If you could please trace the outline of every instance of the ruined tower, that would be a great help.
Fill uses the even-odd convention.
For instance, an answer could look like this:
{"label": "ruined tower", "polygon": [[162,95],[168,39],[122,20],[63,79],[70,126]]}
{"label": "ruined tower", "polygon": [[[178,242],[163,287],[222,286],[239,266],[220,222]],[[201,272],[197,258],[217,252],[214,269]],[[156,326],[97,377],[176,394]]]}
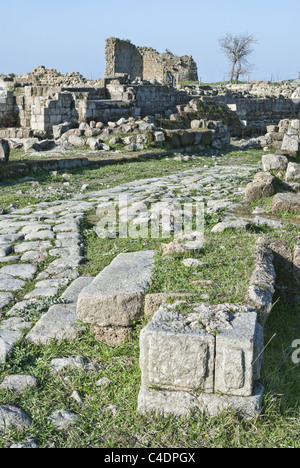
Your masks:
{"label": "ruined tower", "polygon": [[105,77],[117,76],[119,74],[128,74],[131,80],[138,78],[151,81],[154,80],[164,84],[174,84],[183,81],[198,81],[198,76],[197,65],[191,56],[186,56],[178,57],[167,51],[161,54],[152,48],[146,47],[137,47],[129,41],[109,37],[106,41],[105,57],[106,55],[106,68]]}

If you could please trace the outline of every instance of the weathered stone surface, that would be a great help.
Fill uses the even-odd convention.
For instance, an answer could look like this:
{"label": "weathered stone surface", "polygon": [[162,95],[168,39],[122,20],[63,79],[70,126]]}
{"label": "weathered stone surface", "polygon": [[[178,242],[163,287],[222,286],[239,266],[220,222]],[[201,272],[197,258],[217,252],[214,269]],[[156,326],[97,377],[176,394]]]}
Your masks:
{"label": "weathered stone surface", "polygon": [[11,352],[13,349],[15,344],[21,339],[22,335],[22,333],[18,331],[5,330],[1,330],[3,331],[0,331],[0,363],[1,363],[5,362],[7,354]]}
{"label": "weathered stone surface", "polygon": [[[42,317],[27,336],[27,339],[35,343],[39,343],[46,344],[49,340],[54,339],[59,341],[64,340],[73,340],[82,331],[82,327],[78,324],[78,317],[76,313],[76,303],[79,295],[83,289],[91,284],[94,279],[91,277],[82,277],[75,280],[66,290],[62,295],[62,299],[69,302],[67,304],[55,305],[49,308],[48,312],[42,316]],[[34,297],[40,295],[43,289],[36,289]],[[50,292],[54,290],[51,287],[46,289]],[[58,285],[65,280],[57,280]],[[56,294],[58,291],[58,286],[56,289]]]}
{"label": "weathered stone surface", "polygon": [[230,221],[226,221],[218,223],[217,225],[212,228],[211,232],[216,233],[221,233],[225,231],[230,229],[237,230],[242,229],[240,230],[245,230],[249,229],[250,225],[251,224],[247,221],[241,220],[228,220]]}
{"label": "weathered stone surface", "polygon": [[95,334],[95,339],[108,346],[113,347],[117,347],[126,342],[126,341],[132,332],[132,328],[128,327],[105,327],[93,326],[92,329]]}
{"label": "weathered stone surface", "polygon": [[261,326],[257,323],[257,313],[248,313],[236,314],[231,322],[231,328],[220,330],[216,337],[215,385],[215,392],[220,392],[227,395],[246,396],[251,396],[253,392],[254,376],[261,372],[253,368],[255,362],[263,349],[263,335]]}
{"label": "weathered stone surface", "polygon": [[260,323],[264,325],[272,309],[273,297],[275,290],[276,274],[274,264],[274,255],[270,246],[265,245],[266,241],[263,239],[258,239],[254,255],[255,263],[255,268],[250,279],[248,291],[246,295],[246,301],[255,307],[260,319]]}
{"label": "weathered stone surface", "polygon": [[286,177],[286,181],[300,181],[300,164],[293,163],[289,163],[287,168]]}
{"label": "weathered stone surface", "polygon": [[70,426],[74,424],[79,417],[79,416],[67,410],[59,410],[52,413],[49,417],[49,422],[53,425],[55,429],[59,431],[63,431],[67,430]]}
{"label": "weathered stone surface", "polygon": [[42,288],[38,288],[29,293],[25,295],[25,299],[28,300],[36,298],[53,297],[57,295],[59,291],[59,288],[57,287],[46,287]]}
{"label": "weathered stone surface", "polygon": [[296,245],[294,250],[293,259],[293,271],[295,280],[298,285],[300,284],[300,245]]}
{"label": "weathered stone surface", "polygon": [[16,242],[20,241],[24,239],[24,235],[22,234],[3,234],[5,235],[0,235],[0,245],[13,243]]}
{"label": "weathered stone surface", "polygon": [[5,257],[10,253],[12,249],[10,245],[1,245],[0,248],[0,257]]}
{"label": "weathered stone surface", "polygon": [[27,152],[35,150],[35,145],[37,145],[39,141],[38,138],[26,138],[23,143],[24,145],[24,151]]}
{"label": "weathered stone surface", "polygon": [[27,416],[24,411],[17,407],[8,405],[3,405],[5,406],[0,406],[0,433],[5,433],[8,429],[19,430],[26,430],[32,423],[31,417]]}
{"label": "weathered stone surface", "polygon": [[37,386],[38,382],[38,380],[34,377],[27,375],[12,375],[5,377],[5,378],[1,384],[0,387],[2,389],[10,390],[16,393],[20,393],[27,390],[29,388],[33,388]]}
{"label": "weathered stone surface", "polygon": [[278,172],[286,170],[288,165],[288,158],[284,156],[273,154],[268,154],[263,156],[262,161],[263,166],[263,170],[267,172],[272,171]]}
{"label": "weathered stone surface", "polygon": [[102,378],[96,382],[96,386],[100,388],[108,388],[112,383],[113,382],[109,379],[105,377]]}
{"label": "weathered stone surface", "polygon": [[282,149],[282,151],[286,152],[292,156],[296,157],[299,153],[300,149],[300,143],[298,138],[297,135],[291,135],[285,134],[284,137],[281,149]]}
{"label": "weathered stone surface", "polygon": [[245,200],[249,203],[258,199],[265,196],[272,196],[275,194],[276,184],[276,180],[270,173],[266,172],[257,173],[252,183],[248,184],[246,188],[245,196]]}
{"label": "weathered stone surface", "polygon": [[17,279],[9,275],[2,273],[0,273],[0,291],[8,292],[12,292],[20,290],[24,287],[26,283],[23,280]]}
{"label": "weathered stone surface", "polygon": [[55,305],[51,307],[47,313],[42,316],[35,326],[27,336],[27,339],[33,343],[38,344],[46,344],[53,339],[58,341],[75,339],[82,330],[82,328],[78,323],[78,318],[76,314],[76,306],[72,304],[66,305]]}
{"label": "weathered stone surface", "polygon": [[162,251],[164,256],[176,254],[183,254],[189,252],[196,249],[194,249],[189,247],[188,245],[173,241],[168,244],[162,244]]}
{"label": "weathered stone surface", "polygon": [[151,282],[154,264],[154,251],[139,252],[118,255],[109,266],[104,269],[87,288],[84,289],[78,298],[77,309],[77,313],[80,319],[85,322],[102,327],[114,326],[127,327],[131,325],[132,320],[138,319],[142,316],[143,294]]}
{"label": "weathered stone surface", "polygon": [[53,133],[54,139],[58,139],[59,138],[65,133],[69,131],[71,127],[71,123],[67,122],[57,125],[54,125],[53,128]]}
{"label": "weathered stone surface", "polygon": [[37,270],[38,267],[36,265],[28,264],[12,264],[14,265],[9,265],[1,268],[0,270],[0,274],[6,274],[19,278],[24,279],[29,281],[33,279]]}
{"label": "weathered stone surface", "polygon": [[66,291],[61,295],[62,299],[66,300],[71,303],[76,303],[78,299],[79,294],[83,291],[82,290],[91,284],[95,278],[93,277],[81,277],[77,279],[66,289]]}
{"label": "weathered stone surface", "polygon": [[209,393],[213,392],[214,384],[214,362],[215,340],[213,336],[198,328],[193,328],[186,325],[182,316],[178,314],[169,312],[164,306],[155,314],[153,319],[142,331],[140,337],[140,365],[142,373],[142,385],[149,388],[153,386],[156,386],[168,389],[185,390],[201,390]]}
{"label": "weathered stone surface", "polygon": [[70,135],[68,139],[68,142],[74,146],[79,147],[85,146],[85,140],[82,138],[78,136],[74,135]]}
{"label": "weathered stone surface", "polygon": [[283,229],[285,225],[284,224],[283,222],[270,218],[269,218],[262,216],[255,216],[257,217],[253,218],[253,224],[255,224],[257,226],[265,226],[263,225],[270,227],[274,229]]}
{"label": "weathered stone surface", "polygon": [[6,293],[0,292],[0,310],[4,308],[10,304],[14,299],[14,296],[10,293]]}
{"label": "weathered stone surface", "polygon": [[43,249],[46,250],[50,248],[52,244],[48,241],[34,241],[32,242],[25,242],[18,244],[14,247],[15,252],[18,253],[23,253],[29,251],[39,251]]}
{"label": "weathered stone surface", "polygon": [[63,370],[68,369],[76,369],[83,370],[85,366],[83,358],[79,356],[72,358],[65,358],[53,359],[50,363],[50,371],[53,373],[57,373]]}
{"label": "weathered stone surface", "polygon": [[34,232],[28,233],[30,234],[25,235],[25,241],[45,240],[46,240],[55,238],[55,234],[53,231],[49,230],[42,230],[40,231]]}
{"label": "weathered stone surface", "polygon": [[300,194],[288,193],[280,193],[276,195],[275,195],[273,199],[272,208],[272,213],[275,214],[279,212],[287,212],[291,214],[299,214],[300,212]]}
{"label": "weathered stone surface", "polygon": [[252,418],[258,415],[262,409],[263,393],[264,390],[261,384],[256,384],[253,393],[250,397],[228,396],[224,395],[208,394],[203,393],[196,397],[190,393],[186,392],[178,392],[163,390],[159,391],[143,387],[141,388],[138,399],[138,411],[143,414],[152,413],[161,414],[165,416],[171,415],[180,416],[188,416],[192,410],[198,410],[215,418],[225,411],[232,410],[247,418]]}
{"label": "weathered stone surface", "polygon": [[0,257],[0,264],[3,264],[13,262],[18,262],[20,260],[20,256],[18,256],[12,255],[14,256]]}
{"label": "weathered stone surface", "polygon": [[25,321],[23,318],[19,317],[13,317],[1,321],[0,324],[0,331],[5,331],[3,330],[12,331],[18,331],[27,330],[25,329],[31,328],[32,324],[30,321]]}

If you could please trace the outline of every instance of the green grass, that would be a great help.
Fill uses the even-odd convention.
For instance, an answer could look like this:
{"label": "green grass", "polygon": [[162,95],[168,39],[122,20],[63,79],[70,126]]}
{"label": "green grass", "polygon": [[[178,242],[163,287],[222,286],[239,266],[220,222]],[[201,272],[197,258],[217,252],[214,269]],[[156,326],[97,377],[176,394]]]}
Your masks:
{"label": "green grass", "polygon": [[[266,343],[277,333],[265,352],[262,382],[265,386],[265,393],[263,413],[252,421],[242,420],[233,412],[225,413],[217,418],[211,418],[196,412],[185,418],[165,418],[153,415],[143,416],[137,413],[137,398],[140,386],[139,353],[139,333],[145,322],[140,323],[127,343],[113,350],[95,340],[87,330],[82,336],[71,343],[51,344],[47,346],[37,346],[22,341],[10,356],[6,364],[1,364],[1,375],[24,373],[32,375],[39,379],[39,387],[18,396],[9,391],[0,390],[0,404],[10,404],[22,407],[33,418],[33,424],[28,432],[42,448],[138,448],[142,447],[161,448],[210,448],[215,447],[230,448],[300,448],[299,433],[299,368],[291,361],[291,342],[300,335],[300,326],[296,309],[287,308],[282,301],[274,309],[266,327]],[[78,355],[94,364],[94,371],[88,372],[77,370],[66,370],[54,375],[49,372],[49,362],[54,358]],[[49,416],[54,410],[66,409],[80,416],[73,428],[64,433],[57,432],[48,421]],[[0,448],[5,448],[14,442],[22,440],[25,434],[14,431],[10,431],[0,437]],[[99,389],[95,384],[102,377],[108,377],[113,383],[106,389]],[[71,396],[75,389],[81,394],[82,406],[74,401]],[[114,414],[111,405],[116,408]]]}
{"label": "green grass", "polygon": [[[5,210],[12,204],[22,208],[26,206],[44,201],[53,201],[68,198],[73,194],[79,193],[82,185],[88,183],[91,191],[104,189],[108,187],[113,187],[125,183],[146,178],[151,178],[174,174],[183,171],[195,168],[204,168],[204,166],[212,167],[214,164],[212,157],[216,152],[212,150],[207,150],[202,156],[186,161],[178,161],[174,160],[174,154],[167,157],[161,157],[141,158],[137,160],[105,165],[100,166],[96,164],[86,167],[79,167],[71,169],[59,171],[57,176],[52,176],[50,172],[46,172],[40,170],[26,174],[39,182],[39,186],[31,187],[30,182],[20,183],[18,182],[23,176],[6,179],[5,182],[0,183],[0,204]],[[230,151],[222,153],[219,160],[223,165],[240,164],[256,164],[260,163],[261,157],[261,151],[257,150],[249,151]],[[63,192],[56,195],[49,193],[48,186],[50,186]],[[67,187],[62,184],[67,181],[61,175],[66,172],[71,176],[67,180],[71,185]]]}
{"label": "green grass", "polygon": [[[146,318],[136,325],[132,335],[127,342],[117,348],[110,348],[96,340],[89,329],[72,342],[52,343],[46,346],[34,345],[22,338],[4,364],[0,364],[1,381],[5,376],[15,374],[26,374],[35,376],[39,382],[38,387],[17,395],[10,391],[0,390],[0,405],[14,405],[22,408],[33,419],[33,425],[25,432],[10,431],[0,436],[0,448],[6,448],[23,439],[25,435],[31,435],[41,448],[217,448],[300,448],[300,405],[299,366],[292,362],[292,342],[300,337],[299,306],[292,306],[281,296],[265,326],[265,339],[266,347],[261,381],[265,387],[264,403],[261,415],[251,421],[242,419],[233,412],[227,412],[215,419],[195,412],[184,418],[164,417],[152,415],[142,416],[137,411],[137,400],[141,382],[139,362],[139,337],[141,329],[147,324]],[[168,243],[171,239],[150,240],[140,239],[99,239],[92,230],[96,220],[91,212],[82,227],[88,262],[80,268],[81,274],[95,275],[120,253],[152,248],[157,250],[157,271],[151,291],[159,292],[171,289],[176,292],[191,292],[196,295],[206,293],[211,303],[230,301],[236,302],[242,299],[253,265],[251,255],[257,235],[281,238],[293,246],[298,233],[298,229],[289,224],[285,232],[264,228],[246,233],[230,233],[212,236],[209,231],[218,220],[218,214],[206,218],[206,244],[194,256],[211,264],[210,268],[183,269],[182,261],[185,256],[175,255],[169,261],[161,256],[161,243]],[[68,170],[72,186],[69,193],[76,193],[82,183],[89,183],[92,190],[140,179],[171,174],[195,167],[214,164],[209,156],[183,163],[169,157],[98,167]],[[43,200],[26,193],[32,189],[28,184],[22,185],[23,195],[15,194],[20,186],[15,179],[1,186],[0,203],[5,208],[13,202],[21,207]],[[49,373],[49,362],[55,358],[81,356],[94,367],[91,371],[65,370],[56,375]],[[57,432],[48,421],[50,414],[59,409],[66,409],[80,416],[74,427],[63,433]],[[257,164],[261,157],[261,151],[241,152],[236,151],[223,155],[223,164]],[[46,190],[49,184],[60,188],[64,180],[60,175],[56,179],[45,173],[39,172],[33,175]],[[206,280],[212,278],[216,286],[203,290],[191,284],[194,279]],[[113,383],[106,389],[96,388],[96,382],[103,377],[109,378]],[[270,208],[270,199],[264,199],[249,207],[249,211],[258,205]],[[78,404],[71,396],[75,390],[81,394],[82,404]],[[32,311],[35,320],[40,311]]]}
{"label": "green grass", "polygon": [[[92,212],[82,226],[82,232],[86,248],[85,253],[88,262],[79,268],[82,275],[95,276],[115,258],[120,253],[132,252],[149,249],[157,250],[155,275],[148,293],[162,293],[166,292],[194,294],[195,300],[201,301],[201,294],[208,294],[210,303],[233,302],[243,302],[253,268],[253,256],[256,236],[254,234],[241,232],[237,233],[211,234],[212,221],[208,217],[205,232],[206,239],[203,247],[199,250],[189,253],[172,255],[167,257],[163,256],[161,245],[169,243],[173,238],[151,239],[106,239],[98,238],[93,228],[97,221],[97,217]],[[183,260],[187,258],[193,258],[201,260],[209,264],[209,267],[190,268],[183,265]],[[208,280],[213,281],[211,285],[205,286],[201,284]],[[214,215],[214,224],[218,223],[219,217]]]}

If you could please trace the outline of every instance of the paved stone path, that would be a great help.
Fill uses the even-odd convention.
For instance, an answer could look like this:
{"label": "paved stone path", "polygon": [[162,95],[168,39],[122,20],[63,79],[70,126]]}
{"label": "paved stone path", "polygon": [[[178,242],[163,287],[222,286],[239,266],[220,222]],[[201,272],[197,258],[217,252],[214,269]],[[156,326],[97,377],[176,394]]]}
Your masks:
{"label": "paved stone path", "polygon": [[[78,267],[84,262],[82,238],[80,234],[80,224],[89,210],[96,209],[99,216],[118,202],[120,195],[127,196],[127,201],[133,211],[128,210],[129,216],[132,222],[139,223],[145,214],[140,215],[137,211],[141,205],[149,207],[152,203],[162,202],[170,208],[179,203],[205,202],[207,213],[216,213],[226,208],[226,226],[219,226],[218,231],[229,226],[239,227],[247,221],[237,219],[233,213],[234,208],[244,194],[247,183],[252,181],[254,172],[260,169],[256,166],[245,165],[243,166],[217,166],[209,168],[193,169],[177,174],[151,179],[140,180],[99,191],[78,194],[69,200],[41,203],[21,209],[12,209],[9,213],[0,215],[0,315],[2,310],[6,312],[0,321],[0,362],[5,360],[6,356],[13,348],[15,343],[24,335],[33,343],[46,344],[49,339],[73,339],[80,329],[77,322],[76,305],[78,296],[82,290],[92,282],[94,278],[79,278]],[[28,318],[24,318],[27,306],[38,303],[39,298],[49,298],[60,295],[60,289],[68,287],[61,297],[61,303],[51,305],[34,327]],[[21,412],[9,407],[1,407],[0,424],[11,419],[15,413],[17,422],[28,425],[28,420]],[[43,261],[49,257],[56,257],[43,269]],[[62,417],[72,421],[72,416],[60,414],[60,426]],[[8,385],[16,385],[19,381],[16,376]],[[16,294],[23,294],[22,300],[16,301]],[[119,214],[122,216],[122,206]]]}
{"label": "paved stone path", "polygon": [[[21,209],[12,209],[10,213],[0,216],[0,311],[11,305],[12,307],[0,324],[0,337],[9,343],[2,354],[11,349],[13,342],[20,338],[19,328],[24,328],[24,322],[7,322],[13,317],[17,318],[23,310],[37,298],[53,297],[59,294],[60,288],[64,288],[79,277],[78,268],[84,262],[82,238],[80,234],[80,224],[87,212],[96,208],[99,216],[119,201],[119,196],[125,196],[129,206],[128,217],[133,223],[141,223],[146,213],[139,214],[138,210],[151,204],[162,205],[172,210],[178,208],[178,203],[186,203],[205,202],[207,212],[212,213],[227,208],[227,216],[225,225],[220,224],[217,230],[221,231],[228,226],[241,227],[248,225],[246,221],[236,220],[231,210],[235,205],[235,198],[243,195],[246,185],[252,178],[253,172],[259,168],[252,166],[218,166],[213,168],[193,169],[177,174],[158,178],[135,181],[104,190],[77,195],[67,201],[44,202]],[[56,312],[69,310],[69,318],[64,318],[69,324],[74,322],[74,308],[60,305],[51,307],[50,313],[56,308]],[[49,257],[57,257],[45,269],[41,270],[42,262]],[[15,295],[26,290],[22,302],[16,302]],[[45,343],[47,336],[40,340]],[[122,207],[120,207],[120,216],[122,216]],[[30,333],[29,338],[36,334]],[[54,335],[49,331],[49,337]],[[25,323],[26,329],[29,323]]]}

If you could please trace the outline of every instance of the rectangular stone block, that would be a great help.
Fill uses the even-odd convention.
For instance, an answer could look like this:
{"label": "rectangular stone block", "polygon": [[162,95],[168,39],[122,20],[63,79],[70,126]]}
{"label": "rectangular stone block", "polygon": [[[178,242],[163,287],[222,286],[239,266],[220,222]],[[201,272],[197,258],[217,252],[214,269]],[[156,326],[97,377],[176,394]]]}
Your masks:
{"label": "rectangular stone block", "polygon": [[179,416],[188,416],[191,411],[197,410],[212,417],[217,417],[223,412],[229,410],[235,411],[245,418],[252,418],[256,416],[260,413],[262,406],[264,387],[260,384],[256,384],[252,395],[248,397],[219,395],[211,394],[201,394],[197,396],[187,392],[179,391],[177,392],[165,390],[158,390],[141,387],[138,399],[138,411],[142,414],[153,413],[160,414],[166,417],[170,415]]}
{"label": "rectangular stone block", "polygon": [[79,296],[77,306],[77,313],[80,319],[84,322],[101,327],[107,327],[111,326],[120,327],[126,327],[130,326],[133,320],[141,319],[143,312],[143,302],[144,294],[151,282],[154,266],[154,251],[138,252],[118,255],[109,266],[104,269],[87,288],[85,288]]}
{"label": "rectangular stone block", "polygon": [[299,140],[297,136],[290,136],[286,134],[284,137],[282,146],[282,150],[285,151],[292,153],[296,154],[295,155],[299,154],[300,148],[300,144]]}
{"label": "rectangular stone block", "polygon": [[155,315],[153,320],[142,330],[140,338],[140,365],[142,373],[142,385],[147,388],[160,387],[169,389],[182,390],[204,391],[209,393],[214,391],[214,364],[215,342],[215,337],[199,329],[188,328],[178,316],[178,314],[166,311],[163,306]]}

